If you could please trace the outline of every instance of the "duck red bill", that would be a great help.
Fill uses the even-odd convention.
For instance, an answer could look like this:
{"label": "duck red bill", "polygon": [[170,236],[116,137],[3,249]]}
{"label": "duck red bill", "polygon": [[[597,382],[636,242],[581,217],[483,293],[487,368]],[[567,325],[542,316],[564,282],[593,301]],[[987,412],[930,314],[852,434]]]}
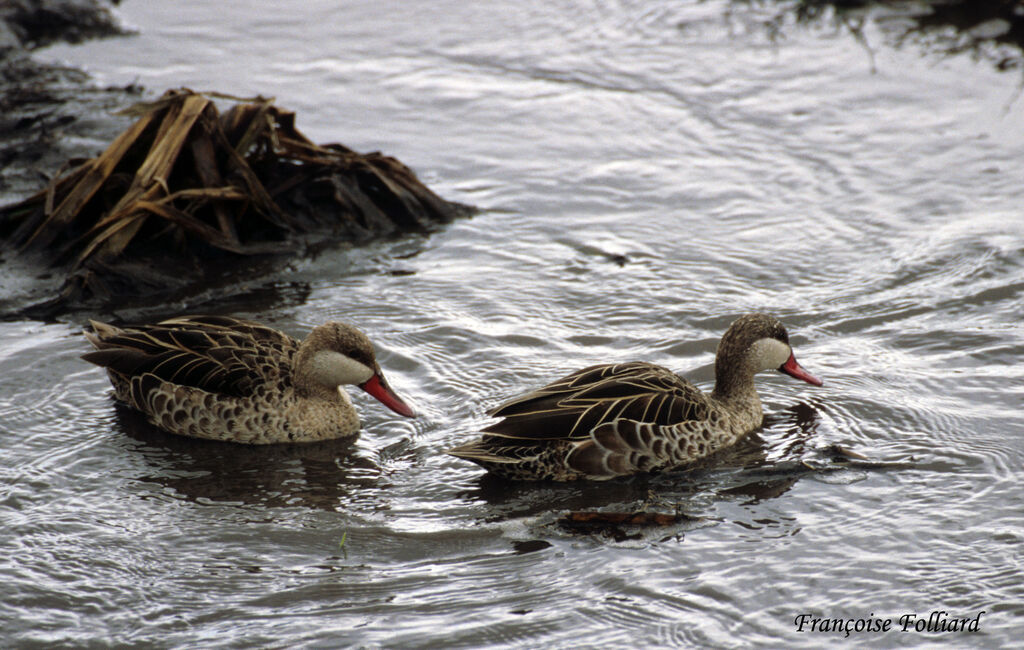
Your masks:
{"label": "duck red bill", "polygon": [[807,371],[796,361],[795,356],[791,353],[789,359],[778,370],[793,377],[799,379],[816,386],[823,386],[822,380],[816,377]]}
{"label": "duck red bill", "polygon": [[408,417],[415,417],[415,412],[400,398],[396,395],[379,374],[375,374],[371,379],[359,386],[361,388],[390,409],[399,414]]}

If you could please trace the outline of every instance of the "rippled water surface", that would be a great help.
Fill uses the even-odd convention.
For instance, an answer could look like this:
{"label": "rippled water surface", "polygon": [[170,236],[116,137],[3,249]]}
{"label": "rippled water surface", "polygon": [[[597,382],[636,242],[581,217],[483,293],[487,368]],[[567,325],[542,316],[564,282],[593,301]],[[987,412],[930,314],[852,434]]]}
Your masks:
{"label": "rippled water surface", "polygon": [[[445,197],[476,204],[484,212],[431,234],[321,255],[208,304],[167,305],[166,315],[198,308],[256,318],[298,335],[326,319],[351,320],[371,335],[392,383],[423,415],[406,421],[356,394],[365,429],[358,442],[277,448],[247,448],[166,436],[112,402],[104,374],[81,361],[83,315],[62,323],[0,322],[0,638],[2,645],[315,646],[818,646],[830,642],[889,647],[935,643],[1008,648],[1024,634],[1022,472],[1024,315],[1024,132],[1018,76],[965,56],[948,58],[887,44],[884,26],[869,22],[862,42],[828,21],[773,30],[759,11],[726,2],[407,2],[217,3],[125,1],[120,9],[138,36],[49,49],[43,56],[82,64],[102,83],[274,95],[313,140],[393,153]],[[826,380],[820,389],[771,373],[758,380],[767,415],[765,427],[704,469],[597,484],[521,485],[486,479],[478,468],[441,452],[472,437],[496,402],[590,363],[644,359],[665,365],[707,388],[717,339],[735,316],[757,309],[783,318],[802,364]],[[966,636],[911,631],[852,635],[797,632],[795,615],[892,618],[935,611],[980,618],[981,632]],[[693,516],[675,527],[577,532],[558,523],[571,510],[633,511],[644,507]],[[828,451],[838,444],[878,463],[842,464]]]}

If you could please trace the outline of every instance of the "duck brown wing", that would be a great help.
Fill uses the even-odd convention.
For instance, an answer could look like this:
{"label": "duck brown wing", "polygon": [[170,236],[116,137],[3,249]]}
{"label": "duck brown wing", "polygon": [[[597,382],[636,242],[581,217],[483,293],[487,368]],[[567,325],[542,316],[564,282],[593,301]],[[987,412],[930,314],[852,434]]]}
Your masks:
{"label": "duck brown wing", "polygon": [[708,408],[705,396],[694,386],[663,367],[643,362],[593,366],[580,370],[537,390],[502,404],[488,414],[504,419],[482,430],[491,437],[538,442],[545,440],[570,440],[587,438],[594,427],[623,418],[658,425],[668,425],[685,420],[704,417]]}
{"label": "duck brown wing", "polygon": [[290,364],[298,345],[291,337],[257,324],[224,317],[200,317],[173,319],[152,325],[123,330],[96,323],[90,339],[98,349],[82,356],[86,360],[107,368],[127,378],[150,374],[165,381],[227,395],[242,396],[250,394],[260,386],[269,383],[290,382]]}
{"label": "duck brown wing", "polygon": [[292,337],[280,331],[252,321],[227,316],[191,315],[164,320],[155,325],[149,326],[149,330],[168,329],[198,331],[208,334],[215,339],[220,335],[227,336],[244,346],[282,350],[297,348],[298,342]]}

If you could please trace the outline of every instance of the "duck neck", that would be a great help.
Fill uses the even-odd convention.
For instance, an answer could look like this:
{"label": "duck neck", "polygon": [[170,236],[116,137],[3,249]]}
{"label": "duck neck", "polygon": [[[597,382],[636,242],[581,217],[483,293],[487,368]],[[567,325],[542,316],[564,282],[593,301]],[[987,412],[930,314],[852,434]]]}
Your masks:
{"label": "duck neck", "polygon": [[730,428],[735,435],[743,435],[761,424],[763,417],[761,402],[754,385],[752,373],[726,373],[717,375],[715,387],[711,395],[712,400],[717,401],[722,409],[729,414]]}
{"label": "duck neck", "polygon": [[759,405],[760,401],[754,383],[754,373],[748,368],[723,364],[719,358],[716,362],[716,380],[712,395],[714,399],[727,405],[745,405],[753,403]]}
{"label": "duck neck", "polygon": [[722,410],[728,414],[728,428],[737,438],[760,426],[763,420],[763,411],[759,396],[755,388],[752,374],[732,375],[716,376],[716,384],[711,396],[712,401],[717,402]]}

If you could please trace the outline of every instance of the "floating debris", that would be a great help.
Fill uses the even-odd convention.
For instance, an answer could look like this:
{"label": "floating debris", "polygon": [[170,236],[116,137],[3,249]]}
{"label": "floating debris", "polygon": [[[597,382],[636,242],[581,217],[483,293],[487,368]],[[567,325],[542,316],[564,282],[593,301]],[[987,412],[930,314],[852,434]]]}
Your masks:
{"label": "floating debris", "polygon": [[362,155],[339,144],[315,145],[295,128],[295,114],[278,108],[267,98],[242,99],[217,96],[237,102],[221,115],[210,96],[184,89],[167,91],[159,100],[136,107],[138,119],[96,158],[69,162],[45,189],[19,203],[0,209],[0,239],[51,266],[68,270],[58,297],[29,309],[45,314],[135,298],[158,298],[184,289],[200,287],[243,257],[299,253],[314,243],[337,241],[362,242],[403,232],[422,232],[472,212],[470,207],[441,199],[418,180],[411,170],[395,159],[376,152]]}
{"label": "floating debris", "polygon": [[834,460],[847,460],[852,459],[856,460],[871,461],[869,457],[837,444],[832,444],[827,447],[825,451],[831,455]]}
{"label": "floating debris", "polygon": [[669,526],[685,521],[697,519],[684,513],[666,513],[641,511],[635,512],[572,511],[562,517],[562,522],[569,525],[601,526],[606,525],[653,526]]}
{"label": "floating debris", "polygon": [[675,526],[683,522],[700,521],[701,517],[695,517],[681,512],[669,513],[639,510],[634,512],[580,511],[570,511],[557,521],[562,528],[571,532],[589,535],[600,535],[613,539],[618,542],[640,539],[645,535],[637,529],[657,529]]}

